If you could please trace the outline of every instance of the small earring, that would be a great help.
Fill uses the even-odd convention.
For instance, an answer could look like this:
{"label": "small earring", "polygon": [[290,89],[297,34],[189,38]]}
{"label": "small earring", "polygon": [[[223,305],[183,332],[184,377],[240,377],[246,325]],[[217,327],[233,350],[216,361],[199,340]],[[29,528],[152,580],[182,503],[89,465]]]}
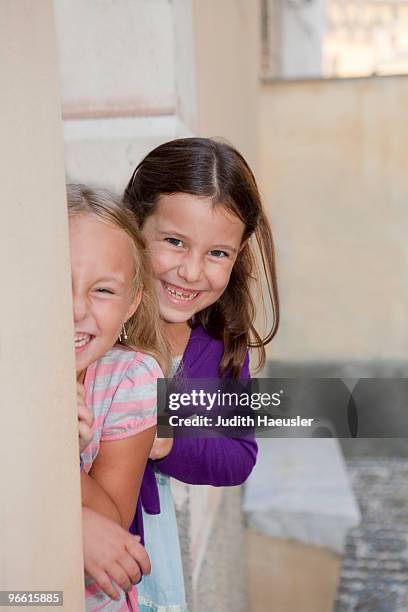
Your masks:
{"label": "small earring", "polygon": [[128,339],[128,337],[125,325],[123,325],[121,333],[119,335],[119,341],[121,342]]}

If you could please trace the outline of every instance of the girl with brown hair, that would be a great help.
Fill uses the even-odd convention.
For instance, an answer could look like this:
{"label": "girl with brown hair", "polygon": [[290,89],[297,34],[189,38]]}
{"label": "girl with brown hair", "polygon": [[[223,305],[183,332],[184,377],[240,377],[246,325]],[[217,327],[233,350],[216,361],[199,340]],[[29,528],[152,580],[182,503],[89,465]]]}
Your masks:
{"label": "girl with brown hair", "polygon": [[[145,239],[152,267],[162,326],[173,356],[173,371],[181,372],[186,378],[249,377],[249,348],[258,349],[258,368],[265,363],[265,346],[276,335],[279,319],[279,308],[272,234],[252,171],[240,153],[227,143],[205,138],[185,138],[166,143],[151,151],[137,166],[124,193],[123,201],[135,213]],[[186,610],[186,606],[176,522],[169,484],[169,476],[185,483],[221,486],[239,485],[246,480],[256,462],[257,444],[252,436],[238,439],[176,437],[154,441],[141,489],[146,548],[152,561],[153,573],[141,581],[139,603],[141,612]],[[262,337],[255,327],[256,306],[252,291],[259,279],[258,260],[262,270],[273,317],[269,331]],[[140,513],[132,528],[137,532],[142,528]],[[259,249],[257,259],[254,242]]]}

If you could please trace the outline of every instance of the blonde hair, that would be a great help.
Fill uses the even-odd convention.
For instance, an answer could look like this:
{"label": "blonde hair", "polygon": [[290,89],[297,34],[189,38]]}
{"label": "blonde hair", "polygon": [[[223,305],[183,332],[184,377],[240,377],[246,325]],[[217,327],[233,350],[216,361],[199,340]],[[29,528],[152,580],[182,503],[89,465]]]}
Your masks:
{"label": "blonde hair", "polygon": [[120,199],[107,190],[93,189],[81,184],[67,184],[67,200],[69,216],[85,214],[91,215],[104,222],[119,228],[125,232],[130,238],[133,246],[135,273],[133,284],[135,293],[141,288],[142,292],[140,303],[136,311],[126,322],[127,339],[121,338],[118,343],[132,350],[136,350],[152,355],[159,363],[165,375],[169,375],[170,369],[170,353],[167,342],[161,328],[157,299],[148,257],[146,253],[146,246],[134,214],[120,203]]}

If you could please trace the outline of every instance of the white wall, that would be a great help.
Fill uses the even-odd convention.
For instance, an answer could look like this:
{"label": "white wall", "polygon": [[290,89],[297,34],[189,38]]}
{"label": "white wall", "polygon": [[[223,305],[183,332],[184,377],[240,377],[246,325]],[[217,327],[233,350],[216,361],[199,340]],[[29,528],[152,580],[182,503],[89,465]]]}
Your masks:
{"label": "white wall", "polygon": [[326,30],[326,10],[327,0],[316,0],[308,3],[301,0],[294,0],[284,3],[282,12],[281,57],[281,78],[308,78],[312,77],[319,78],[322,74],[322,64],[324,37]]}
{"label": "white wall", "polygon": [[148,151],[163,142],[190,133],[176,113],[182,103],[179,93],[176,56],[185,64],[184,57],[176,48],[174,6],[167,0],[91,0],[85,3],[79,0],[54,0],[57,30],[67,177],[69,181],[100,185],[121,192],[135,166]]}
{"label": "white wall", "polygon": [[281,79],[291,79],[318,78],[322,76],[323,49],[324,45],[327,25],[327,0],[314,0],[310,2],[306,0],[261,0],[265,8],[267,23],[263,24],[265,35],[265,45],[263,61],[263,74],[264,78]]}
{"label": "white wall", "polygon": [[78,0],[56,0],[55,4],[64,120],[66,167],[68,180],[100,184],[121,191],[136,164],[148,151],[166,140],[194,134],[226,138],[239,148],[255,167],[258,161],[257,153],[259,73],[259,9],[257,0],[225,0],[221,3],[211,0],[131,0],[90,1],[84,4]]}
{"label": "white wall", "polygon": [[84,2],[80,0],[55,0],[54,4],[57,28],[60,63],[61,90],[64,118],[132,116],[173,114],[175,106],[174,65],[174,29],[168,26],[172,23],[172,4],[166,0],[101,0]]}

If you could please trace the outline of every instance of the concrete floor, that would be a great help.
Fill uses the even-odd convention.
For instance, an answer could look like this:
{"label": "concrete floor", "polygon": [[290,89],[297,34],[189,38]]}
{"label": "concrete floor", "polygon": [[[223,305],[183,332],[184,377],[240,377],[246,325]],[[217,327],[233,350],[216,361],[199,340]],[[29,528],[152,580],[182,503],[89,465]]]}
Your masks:
{"label": "concrete floor", "polygon": [[361,458],[370,458],[379,460],[383,458],[408,458],[408,442],[406,438],[375,438],[357,439],[339,439],[344,455],[346,459]]}
{"label": "concrete floor", "polygon": [[206,552],[193,600],[193,606],[189,607],[190,612],[248,612],[248,581],[246,573],[246,557],[244,519],[242,509],[242,487],[228,487],[223,490],[222,497]]}
{"label": "concrete floor", "polygon": [[408,458],[380,456],[386,452],[395,451],[395,446],[379,442],[378,456],[355,456],[346,460],[353,488],[362,513],[362,520],[359,526],[350,530],[348,535],[337,597],[336,612],[406,612],[408,608]]}

